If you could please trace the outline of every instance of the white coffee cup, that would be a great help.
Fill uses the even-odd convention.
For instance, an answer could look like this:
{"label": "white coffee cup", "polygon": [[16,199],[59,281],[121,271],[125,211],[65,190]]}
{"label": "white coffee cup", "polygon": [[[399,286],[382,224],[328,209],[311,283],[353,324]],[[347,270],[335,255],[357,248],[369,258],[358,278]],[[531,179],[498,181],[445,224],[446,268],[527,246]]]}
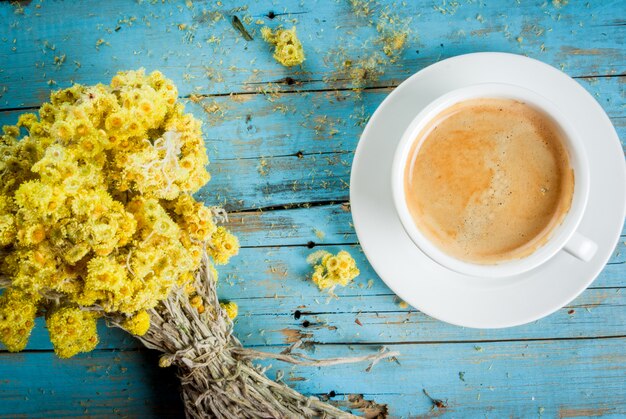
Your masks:
{"label": "white coffee cup", "polygon": [[[533,269],[548,261],[563,249],[582,262],[587,262],[592,259],[597,249],[597,244],[577,232],[586,207],[589,193],[589,170],[586,152],[578,135],[556,105],[538,93],[516,85],[497,83],[486,83],[469,86],[452,91],[433,101],[415,117],[404,133],[396,150],[392,166],[391,183],[394,205],[403,227],[416,246],[435,262],[456,272],[476,277],[496,278],[517,275]],[[515,99],[542,111],[546,116],[550,117],[561,132],[569,157],[569,161],[574,173],[574,188],[571,206],[562,223],[553,230],[547,242],[526,257],[493,264],[478,264],[464,261],[447,254],[425,237],[415,224],[407,206],[404,187],[405,169],[412,145],[419,140],[418,136],[427,123],[442,111],[459,102],[478,98],[490,98]]]}

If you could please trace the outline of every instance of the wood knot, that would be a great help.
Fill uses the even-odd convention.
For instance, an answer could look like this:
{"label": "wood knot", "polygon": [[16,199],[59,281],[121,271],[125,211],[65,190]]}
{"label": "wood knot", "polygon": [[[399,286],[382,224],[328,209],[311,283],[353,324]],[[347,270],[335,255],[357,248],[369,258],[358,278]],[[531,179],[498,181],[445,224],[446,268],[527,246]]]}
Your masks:
{"label": "wood knot", "polygon": [[304,83],[301,80],[295,79],[289,76],[285,77],[275,81],[275,83],[279,83],[291,86],[295,85],[300,86]]}

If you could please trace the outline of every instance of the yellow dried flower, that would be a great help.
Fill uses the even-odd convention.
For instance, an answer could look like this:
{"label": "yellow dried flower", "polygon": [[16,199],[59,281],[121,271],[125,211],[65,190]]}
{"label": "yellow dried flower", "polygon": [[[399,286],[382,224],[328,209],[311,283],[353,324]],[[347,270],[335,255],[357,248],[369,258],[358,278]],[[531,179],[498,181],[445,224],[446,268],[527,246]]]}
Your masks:
{"label": "yellow dried flower", "polygon": [[11,244],[15,239],[17,232],[16,230],[14,216],[11,214],[0,214],[0,246],[7,246]]}
{"label": "yellow dried flower", "polygon": [[261,28],[261,33],[264,40],[269,43],[275,45],[274,57],[278,62],[284,66],[289,67],[301,64],[305,59],[303,48],[301,43],[296,34],[296,30],[295,26],[290,29],[277,29],[274,31],[267,27]]}
{"label": "yellow dried flower", "polygon": [[220,302],[220,306],[226,313],[228,317],[232,320],[236,318],[238,314],[238,305],[234,302],[230,301],[232,302]]}
{"label": "yellow dried flower", "polygon": [[[28,113],[20,116],[16,126],[4,126],[0,138],[0,245],[7,255],[0,262],[0,275],[9,278],[9,289],[0,299],[0,338],[11,351],[25,347],[36,312],[46,312],[52,341],[59,356],[66,357],[93,349],[97,342],[96,318],[101,315],[125,316],[125,328],[139,335],[149,328],[150,320],[147,311],[167,297],[173,287],[179,286],[193,295],[194,273],[200,265],[204,247],[209,248],[215,263],[224,263],[238,251],[238,240],[224,229],[217,230],[212,210],[190,196],[211,178],[206,169],[208,162],[199,120],[184,112],[183,104],[177,103],[177,87],[158,71],[147,75],[142,70],[117,73],[109,85],[77,85],[51,93],[49,102],[42,105],[38,114]],[[27,129],[28,135],[20,139],[20,128]]]}
{"label": "yellow dried flower", "polygon": [[20,292],[12,288],[8,288],[0,298],[0,340],[7,348],[10,352],[17,352],[24,349],[28,341],[34,322],[37,309],[35,299],[28,295]]}
{"label": "yellow dried flower", "polygon": [[328,289],[332,289],[338,285],[345,286],[361,273],[356,266],[356,262],[348,252],[342,250],[335,255],[323,250],[312,253],[307,259],[307,263],[314,264],[312,277],[312,281],[317,285],[320,290]]}
{"label": "yellow dried flower", "polygon": [[18,118],[17,127],[23,127],[27,129],[30,129],[30,127],[37,123],[37,117],[35,114],[31,113],[23,113],[25,114],[21,114]]}
{"label": "yellow dried flower", "polygon": [[201,297],[197,295],[196,295],[191,298],[190,299],[190,305],[193,307],[197,308],[203,305],[203,302]]}
{"label": "yellow dried flower", "polygon": [[[177,199],[166,204],[167,208],[174,213],[174,218],[187,232],[190,239],[189,243],[198,242],[206,242],[216,230],[216,227],[213,220],[213,214],[211,210],[203,204],[194,200],[193,196],[186,194],[181,194]],[[185,246],[188,248],[192,246]]]}
{"label": "yellow dried flower", "polygon": [[237,237],[228,232],[224,227],[218,227],[211,237],[210,246],[207,250],[210,255],[216,264],[226,264],[232,256],[237,255],[239,250],[239,243]]}
{"label": "yellow dried flower", "polygon": [[96,256],[87,263],[87,275],[85,281],[85,290],[101,291],[117,293],[123,286],[127,284],[127,270],[125,264],[120,263],[114,258],[106,256]]}
{"label": "yellow dried flower", "polygon": [[213,264],[209,264],[209,270],[213,279],[217,283],[219,278],[218,276],[218,272],[214,266]]}
{"label": "yellow dried flower", "polygon": [[166,368],[172,365],[172,359],[171,355],[163,355],[159,358],[159,362],[158,363],[160,368]]}
{"label": "yellow dried flower", "polygon": [[128,318],[123,322],[122,327],[129,332],[137,336],[143,336],[147,332],[150,327],[150,316],[144,309],[136,314],[129,318]]}
{"label": "yellow dried flower", "polygon": [[81,352],[88,352],[94,349],[98,342],[96,326],[97,313],[82,310],[76,307],[62,307],[55,310],[47,316],[46,322],[55,353],[61,358],[69,358]]}

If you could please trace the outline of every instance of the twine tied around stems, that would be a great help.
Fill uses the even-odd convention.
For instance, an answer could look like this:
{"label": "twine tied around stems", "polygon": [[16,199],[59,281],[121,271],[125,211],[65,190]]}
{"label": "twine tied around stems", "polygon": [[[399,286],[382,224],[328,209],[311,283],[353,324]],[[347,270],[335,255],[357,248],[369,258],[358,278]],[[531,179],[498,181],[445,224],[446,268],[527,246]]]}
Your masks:
{"label": "twine tied around stems", "polygon": [[[377,353],[356,357],[345,357],[325,359],[315,359],[295,350],[303,347],[300,339],[278,354],[244,348],[232,332],[233,324],[219,304],[215,288],[215,279],[209,267],[208,255],[204,254],[202,266],[196,275],[195,286],[197,294],[202,297],[206,309],[203,314],[191,305],[188,297],[180,289],[173,292],[151,312],[151,326],[146,334],[137,338],[147,347],[163,352],[158,365],[165,367],[175,365],[178,369],[177,374],[181,381],[182,396],[188,418],[197,419],[211,417],[228,419],[245,418],[286,418],[299,417],[354,418],[355,416],[313,396],[304,396],[281,382],[269,379],[262,368],[251,364],[252,359],[274,359],[302,366],[324,366],[369,361],[368,371],[381,360],[395,357],[400,354],[382,347]],[[110,319],[110,323],[119,327],[122,322],[117,319]]]}

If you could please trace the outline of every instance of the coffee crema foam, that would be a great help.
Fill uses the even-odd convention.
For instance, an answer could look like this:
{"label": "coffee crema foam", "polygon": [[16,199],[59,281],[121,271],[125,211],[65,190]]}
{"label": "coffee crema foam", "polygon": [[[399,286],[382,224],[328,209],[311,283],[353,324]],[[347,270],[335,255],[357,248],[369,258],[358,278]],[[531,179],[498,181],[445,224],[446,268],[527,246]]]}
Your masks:
{"label": "coffee crema foam", "polygon": [[404,179],[405,196],[409,210],[418,229],[441,250],[452,256],[472,263],[491,264],[528,256],[547,241],[555,227],[562,222],[570,207],[574,188],[574,176],[560,130],[546,114],[521,102],[510,99],[481,98],[460,102],[441,112],[418,135],[408,157]]}

